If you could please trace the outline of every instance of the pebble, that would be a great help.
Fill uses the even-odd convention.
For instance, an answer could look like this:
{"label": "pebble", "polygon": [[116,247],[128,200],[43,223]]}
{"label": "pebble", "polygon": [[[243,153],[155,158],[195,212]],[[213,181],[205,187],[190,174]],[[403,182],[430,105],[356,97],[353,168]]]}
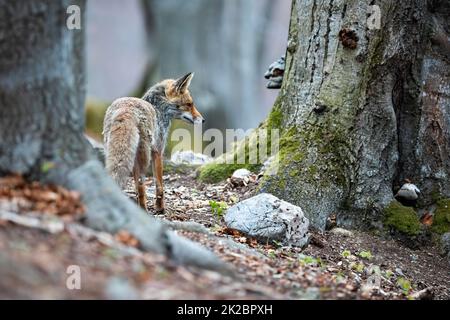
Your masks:
{"label": "pebble", "polygon": [[337,227],[338,228],[333,228],[330,232],[334,234],[343,236],[347,237],[351,237],[354,236],[354,235],[352,231]]}

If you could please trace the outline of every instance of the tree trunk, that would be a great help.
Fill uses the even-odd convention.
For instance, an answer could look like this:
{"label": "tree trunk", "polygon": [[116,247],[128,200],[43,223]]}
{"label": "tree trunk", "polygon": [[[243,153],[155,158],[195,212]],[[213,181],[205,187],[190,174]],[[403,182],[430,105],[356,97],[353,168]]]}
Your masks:
{"label": "tree trunk", "polygon": [[[262,183],[261,190],[270,192],[303,208],[315,226],[324,229],[329,214],[336,213],[339,224],[352,227],[365,226],[380,220],[382,210],[393,201],[393,189],[409,177],[424,193],[420,206],[426,207],[432,204],[437,196],[450,198],[450,104],[449,31],[450,3],[443,0],[428,1],[416,0],[401,1],[337,0],[293,0],[285,76],[280,94],[267,122],[269,126],[283,128],[279,155],[280,167],[277,176],[267,176]],[[381,29],[369,30],[367,21],[370,5],[378,5],[381,10]],[[355,31],[358,41],[351,41]]]}
{"label": "tree trunk", "polygon": [[226,129],[232,127],[248,129],[257,126],[267,113],[267,109],[263,107],[272,93],[265,89],[263,75],[268,62],[275,57],[266,55],[270,47],[284,47],[286,37],[277,38],[272,35],[277,33],[274,29],[273,22],[277,6],[286,5],[287,1],[257,0],[229,0],[225,1],[197,0],[184,1],[174,0],[143,0],[150,41],[149,46],[155,51],[158,58],[155,68],[149,70],[150,78],[147,82],[147,86],[160,79],[171,78],[192,71],[196,73],[192,94],[207,121],[204,125],[208,128]]}
{"label": "tree trunk", "polygon": [[[29,178],[57,184],[80,191],[87,208],[87,224],[94,228],[113,233],[123,229],[129,231],[138,238],[145,249],[165,254],[179,262],[198,265],[208,268],[223,269],[223,265],[208,251],[176,236],[160,222],[146,214],[127,198],[108,176],[98,161],[93,150],[83,135],[85,86],[84,71],[84,0],[48,0],[30,1],[22,0],[14,1],[0,0],[0,137],[0,176],[13,172],[22,174]],[[81,8],[81,30],[69,30],[66,25],[67,8],[74,4]]]}

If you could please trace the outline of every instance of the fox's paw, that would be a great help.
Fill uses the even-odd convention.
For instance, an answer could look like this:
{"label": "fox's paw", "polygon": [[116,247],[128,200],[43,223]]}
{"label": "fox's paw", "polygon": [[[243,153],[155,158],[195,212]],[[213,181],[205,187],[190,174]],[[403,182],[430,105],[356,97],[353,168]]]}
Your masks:
{"label": "fox's paw", "polygon": [[137,200],[137,204],[145,211],[147,211],[147,208],[146,201],[145,197],[139,197]]}
{"label": "fox's paw", "polygon": [[159,214],[160,214],[164,213],[165,209],[164,207],[164,203],[163,199],[159,198],[157,198],[155,202],[155,211]]}
{"label": "fox's paw", "polygon": [[154,210],[155,210],[157,214],[164,214],[165,210],[164,206],[161,206],[157,204],[155,204]]}

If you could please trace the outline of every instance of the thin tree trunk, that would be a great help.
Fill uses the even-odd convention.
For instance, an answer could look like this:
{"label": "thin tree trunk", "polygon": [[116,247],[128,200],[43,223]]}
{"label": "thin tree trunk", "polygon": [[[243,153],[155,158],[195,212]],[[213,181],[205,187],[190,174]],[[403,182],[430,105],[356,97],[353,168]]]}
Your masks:
{"label": "thin tree trunk", "polygon": [[[431,205],[436,194],[450,198],[450,115],[449,16],[449,1],[432,1],[410,0],[406,1],[330,0],[294,0],[292,11],[286,68],[282,90],[267,123],[282,129],[279,175],[266,177],[260,190],[271,192],[302,207],[309,216],[315,226],[324,229],[328,215],[336,212],[340,225],[365,226],[380,220],[382,210],[393,201],[393,189],[407,177],[422,189],[423,197],[420,205],[424,207]],[[370,5],[378,5],[381,10],[381,29],[370,30],[366,22]],[[350,40],[345,47],[339,35],[352,38],[354,31],[358,39],[354,49]]]}
{"label": "thin tree trunk", "polygon": [[[0,137],[0,176],[13,172],[23,174],[29,178],[57,184],[80,191],[83,201],[87,207],[87,224],[94,228],[114,233],[120,230],[128,230],[139,239],[144,248],[167,255],[181,263],[198,265],[203,267],[224,270],[223,264],[213,255],[204,249],[173,234],[160,222],[146,214],[127,198],[108,176],[96,158],[95,154],[83,135],[84,127],[84,100],[85,96],[84,61],[84,20],[85,0],[48,0],[30,1],[22,0],[14,1],[0,0]],[[75,4],[81,8],[81,30],[70,30],[66,27],[67,7]]]}
{"label": "thin tree trunk", "polygon": [[188,1],[170,0],[143,0],[145,17],[147,22],[149,37],[149,45],[157,54],[156,67],[148,70],[149,76],[147,85],[154,83],[157,79],[172,78],[190,71],[196,72],[195,84],[192,88],[195,100],[207,120],[205,126],[212,128],[226,129],[230,127],[249,128],[259,123],[258,115],[264,115],[262,108],[264,87],[262,86],[264,69],[264,48],[271,39],[268,30],[270,26],[270,15],[277,1],[269,0],[192,0]]}

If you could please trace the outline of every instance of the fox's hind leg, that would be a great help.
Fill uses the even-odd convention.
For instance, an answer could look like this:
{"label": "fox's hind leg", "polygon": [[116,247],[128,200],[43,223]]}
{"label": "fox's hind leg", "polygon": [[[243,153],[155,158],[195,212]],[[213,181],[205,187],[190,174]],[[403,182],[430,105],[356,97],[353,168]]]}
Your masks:
{"label": "fox's hind leg", "polygon": [[147,210],[146,204],[147,200],[146,197],[144,181],[145,181],[145,176],[141,174],[139,169],[136,165],[133,171],[133,173],[137,197],[137,201],[140,206],[141,207],[145,210]]}
{"label": "fox's hind leg", "polygon": [[146,201],[147,203],[144,181],[145,183],[145,175],[147,170],[149,166],[150,158],[150,153],[149,149],[145,147],[145,144],[141,142],[138,148],[136,156],[135,165],[133,169],[133,173],[135,182],[137,196],[139,205],[145,210],[147,210]]}
{"label": "fox's hind leg", "polygon": [[158,212],[163,212],[165,208],[164,207],[164,201],[163,178],[163,169],[162,156],[159,152],[153,151],[152,152],[152,163],[153,173],[155,185],[156,193],[155,210]]}

